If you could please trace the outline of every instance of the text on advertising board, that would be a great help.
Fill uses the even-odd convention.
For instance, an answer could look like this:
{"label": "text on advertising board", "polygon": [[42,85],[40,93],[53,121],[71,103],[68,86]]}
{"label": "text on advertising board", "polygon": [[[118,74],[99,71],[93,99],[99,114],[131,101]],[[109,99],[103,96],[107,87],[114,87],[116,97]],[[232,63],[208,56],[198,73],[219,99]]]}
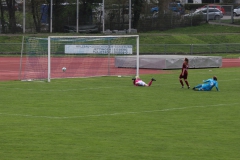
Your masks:
{"label": "text on advertising board", "polygon": [[114,54],[132,54],[132,45],[65,45],[65,54],[109,54],[107,53]]}

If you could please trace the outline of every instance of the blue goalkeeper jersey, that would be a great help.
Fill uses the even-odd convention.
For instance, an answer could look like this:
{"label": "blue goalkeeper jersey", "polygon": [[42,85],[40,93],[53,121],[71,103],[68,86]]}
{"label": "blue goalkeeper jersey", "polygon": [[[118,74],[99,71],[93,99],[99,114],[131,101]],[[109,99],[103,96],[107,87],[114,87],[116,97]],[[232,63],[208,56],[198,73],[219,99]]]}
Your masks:
{"label": "blue goalkeeper jersey", "polygon": [[218,82],[212,79],[207,79],[209,80],[205,80],[203,81],[204,83],[202,86],[203,89],[207,91],[210,91],[215,85],[217,92],[219,90],[218,86]]}

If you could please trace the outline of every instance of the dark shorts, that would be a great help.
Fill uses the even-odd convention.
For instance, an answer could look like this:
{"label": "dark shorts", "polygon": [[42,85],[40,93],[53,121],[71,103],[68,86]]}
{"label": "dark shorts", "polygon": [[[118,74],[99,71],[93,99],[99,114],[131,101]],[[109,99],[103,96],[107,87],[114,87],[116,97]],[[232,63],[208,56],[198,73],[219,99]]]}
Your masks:
{"label": "dark shorts", "polygon": [[181,79],[184,78],[182,79],[187,79],[188,75],[189,74],[183,74],[185,75],[180,74],[179,78]]}

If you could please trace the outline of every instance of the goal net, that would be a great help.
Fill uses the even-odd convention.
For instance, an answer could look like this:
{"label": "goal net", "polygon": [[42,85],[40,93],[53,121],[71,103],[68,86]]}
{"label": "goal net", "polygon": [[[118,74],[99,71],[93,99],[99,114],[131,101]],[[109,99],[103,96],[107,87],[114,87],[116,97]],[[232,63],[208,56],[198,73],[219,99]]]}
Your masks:
{"label": "goal net", "polygon": [[50,36],[46,38],[29,37],[25,39],[26,47],[25,45],[26,56],[22,67],[21,76],[21,80],[47,80],[49,83],[51,79],[62,78],[92,77],[103,76],[132,76],[139,75],[139,35],[120,35],[118,36]]}

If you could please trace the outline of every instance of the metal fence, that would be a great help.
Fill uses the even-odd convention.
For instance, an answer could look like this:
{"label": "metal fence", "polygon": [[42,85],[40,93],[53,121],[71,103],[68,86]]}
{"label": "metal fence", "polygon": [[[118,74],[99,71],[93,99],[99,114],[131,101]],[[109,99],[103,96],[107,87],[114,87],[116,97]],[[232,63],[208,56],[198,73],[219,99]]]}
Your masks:
{"label": "metal fence", "polygon": [[[137,30],[137,32],[143,32],[155,30],[161,31],[166,30],[173,28],[183,27],[197,25],[194,23],[194,19],[185,19],[183,15],[194,12],[196,10],[185,10],[185,14],[180,14],[177,12],[173,12],[170,10],[166,9],[166,11],[159,13],[150,11],[156,5],[150,4],[146,4],[143,8],[139,19],[135,25],[135,20],[133,12],[130,18],[127,7],[121,6],[107,5],[105,11],[104,16],[105,16],[104,20],[105,30],[125,30],[129,29],[129,19],[133,20],[132,21],[131,27]],[[70,6],[62,6],[58,8],[54,8],[53,17],[53,33],[66,32],[76,32],[76,14],[76,7],[72,5]],[[39,32],[43,33],[46,32],[50,33],[49,18],[49,9],[39,11],[44,18],[40,19],[41,23],[36,27],[32,17],[31,9],[27,7],[26,12],[26,16],[25,33],[34,33]],[[86,29],[86,33],[91,29],[96,29],[96,28],[93,24],[97,26],[99,32],[101,32],[103,28],[102,15],[102,11],[101,6],[96,6],[92,11],[91,15],[84,15],[81,11],[79,14],[79,21],[80,29],[82,24],[88,24],[88,27],[95,27],[95,28]],[[217,23],[224,23],[229,24],[240,25],[240,16],[234,16],[233,9],[237,6],[231,5],[220,5],[225,9],[223,18],[215,20],[209,20]],[[23,12],[21,8],[15,11],[17,27],[16,25],[16,31],[20,33],[23,32]],[[8,22],[4,25],[0,24],[0,33],[10,33]],[[8,11],[4,10],[4,17],[7,17],[7,12]],[[41,30],[36,31],[38,27]],[[4,29],[1,27],[5,26]]]}
{"label": "metal fence", "polygon": [[140,44],[140,53],[143,54],[164,54],[169,55],[173,54],[180,55],[187,54],[185,55],[209,54],[215,54],[232,53],[239,54],[240,52],[240,44],[238,43],[228,43],[226,44]]}
{"label": "metal fence", "polygon": [[[240,43],[233,43],[213,44],[141,44],[140,42],[140,54],[144,55],[145,54],[153,54],[158,55],[156,54],[165,55],[189,55],[216,54],[239,54],[240,56]],[[22,43],[0,43],[0,54],[11,54],[16,55],[21,54],[22,47]],[[25,52],[24,49],[23,52]]]}

